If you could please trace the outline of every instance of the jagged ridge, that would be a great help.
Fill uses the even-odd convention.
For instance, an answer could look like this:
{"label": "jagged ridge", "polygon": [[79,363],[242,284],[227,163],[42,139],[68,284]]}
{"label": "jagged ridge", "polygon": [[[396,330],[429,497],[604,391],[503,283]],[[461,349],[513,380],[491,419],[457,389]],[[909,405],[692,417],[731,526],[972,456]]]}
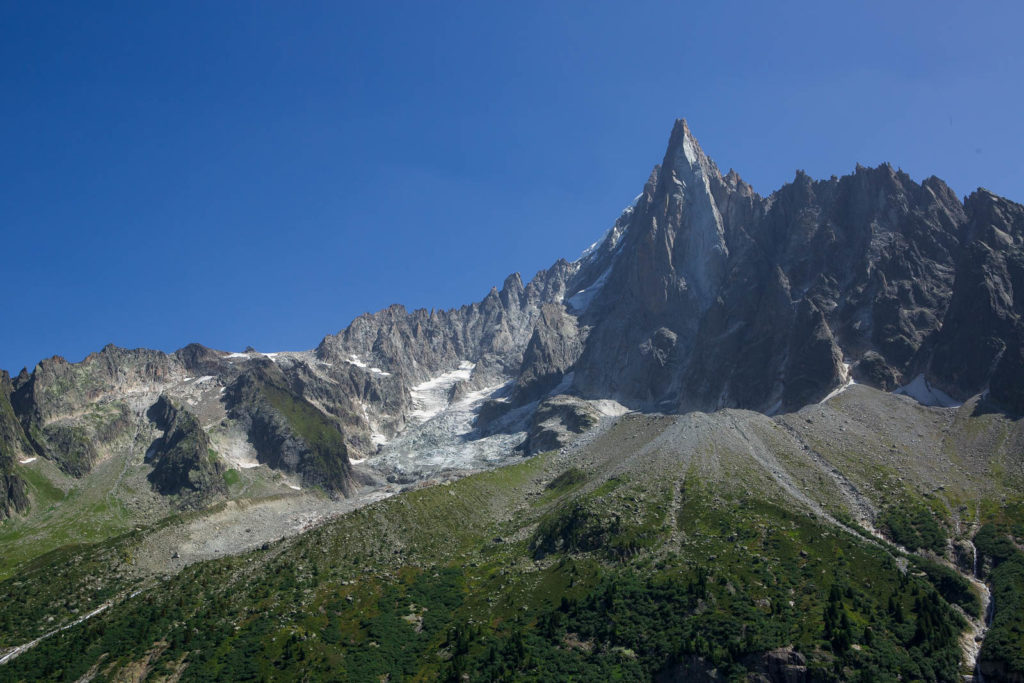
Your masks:
{"label": "jagged ridge", "polygon": [[[363,460],[418,422],[412,394],[423,383],[472,363],[471,376],[452,386],[449,402],[483,388],[506,385],[481,411],[476,437],[498,430],[528,430],[530,410],[554,391],[591,399],[614,399],[633,409],[679,412],[737,407],[768,412],[789,411],[820,400],[850,377],[889,392],[919,377],[958,400],[987,391],[996,406],[1015,413],[1024,412],[1024,333],[1020,295],[1024,288],[1024,207],[979,189],[963,202],[934,176],[919,184],[888,164],[817,182],[803,173],[768,197],[761,197],[732,170],[723,176],[682,120],[676,123],[665,155],[634,204],[625,210],[604,238],[575,263],[560,260],[525,284],[517,273],[477,303],[446,311],[407,310],[399,305],[361,316],[339,334],[326,336],[314,351],[288,354],[228,354],[193,345],[172,354],[109,347],[75,365],[53,358],[18,376],[7,394],[32,449],[78,477],[104,458],[104,444],[126,433],[164,391],[186,393],[208,406],[209,416],[240,421],[264,464],[301,474],[309,483],[342,493],[352,489],[347,457]],[[295,454],[296,419],[314,415],[341,437],[330,457],[304,456],[321,464],[337,461],[338,467],[304,467]],[[277,407],[241,407],[245,386],[275,395]],[[233,407],[216,392],[232,386]],[[185,383],[211,378],[200,390]]]}

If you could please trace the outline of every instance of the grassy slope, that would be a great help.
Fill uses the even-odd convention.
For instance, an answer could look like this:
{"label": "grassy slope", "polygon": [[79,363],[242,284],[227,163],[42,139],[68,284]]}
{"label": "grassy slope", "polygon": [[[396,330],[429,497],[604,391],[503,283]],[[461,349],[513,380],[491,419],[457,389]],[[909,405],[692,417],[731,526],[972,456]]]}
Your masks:
{"label": "grassy slope", "polygon": [[[195,565],[159,587],[42,644],[0,670],[0,678],[26,676],[76,678],[91,669],[102,678],[124,668],[183,673],[185,679],[239,678],[249,675],[289,679],[304,671],[356,681],[384,674],[416,679],[456,678],[469,671],[483,678],[649,677],[655,673],[715,668],[729,678],[759,667],[762,652],[793,645],[823,678],[946,680],[956,675],[960,653],[955,635],[964,622],[948,601],[959,601],[970,613],[973,595],[949,571],[917,560],[909,572],[899,552],[857,532],[853,511],[828,468],[836,468],[881,511],[905,502],[934,511],[932,524],[948,535],[967,534],[962,514],[1014,516],[995,496],[1021,490],[1004,472],[1015,464],[1007,450],[996,449],[939,490],[934,477],[948,478],[950,463],[934,462],[945,452],[948,414],[897,404],[882,408],[921,425],[920,448],[889,459],[859,432],[874,419],[861,400],[847,406],[814,408],[786,419],[803,432],[749,413],[678,417],[630,416],[578,454],[548,454],[447,485],[421,490],[372,505],[266,551]],[[1013,444],[1013,425],[990,417],[974,438]],[[901,435],[881,433],[871,437],[899,450]]]}
{"label": "grassy slope", "polygon": [[[1012,476],[1018,426],[996,416],[976,421],[945,411],[925,411],[901,401],[880,408],[853,395],[837,406],[813,407],[777,422],[748,412],[680,417],[630,416],[578,453],[542,455],[515,465],[383,501],[262,552],[191,566],[155,590],[145,591],[93,620],[53,637],[0,670],[0,679],[27,677],[76,678],[91,670],[101,678],[127,669],[183,673],[185,679],[241,678],[249,674],[288,680],[302,671],[362,681],[385,672],[412,679],[458,678],[466,671],[484,678],[649,677],[655,673],[716,669],[728,678],[759,668],[762,652],[793,645],[821,677],[943,680],[955,675],[960,654],[954,633],[964,625],[950,601],[976,611],[976,596],[940,558],[907,558],[858,530],[850,485],[881,514],[908,504],[931,534],[970,536],[972,520],[1022,524],[1024,515],[1004,498],[1022,490]],[[134,585],[115,569],[146,529],[95,546],[57,551],[0,585],[6,605],[31,597],[0,626],[0,643],[24,642],[47,614],[86,610]],[[889,433],[872,428],[876,407],[896,424]],[[979,459],[975,441],[991,450]],[[40,493],[60,494],[37,481]],[[901,419],[915,424],[908,437]]]}
{"label": "grassy slope", "polygon": [[14,573],[20,564],[63,546],[98,542],[128,530],[134,522],[119,498],[108,495],[109,487],[76,486],[75,481],[65,475],[49,462],[40,459],[19,469],[27,484],[31,502],[30,514],[12,518],[0,526],[0,578],[4,578]]}
{"label": "grassy slope", "polygon": [[261,385],[261,391],[273,408],[283,415],[293,430],[308,446],[309,452],[300,465],[304,478],[323,486],[328,490],[348,490],[351,473],[344,465],[347,451],[341,431],[335,424],[314,406],[271,383]]}

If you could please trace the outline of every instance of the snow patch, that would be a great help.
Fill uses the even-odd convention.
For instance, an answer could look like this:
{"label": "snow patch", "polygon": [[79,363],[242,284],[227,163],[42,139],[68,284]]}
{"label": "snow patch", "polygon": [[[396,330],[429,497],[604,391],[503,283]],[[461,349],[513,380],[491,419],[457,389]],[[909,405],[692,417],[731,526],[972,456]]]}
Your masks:
{"label": "snow patch", "polygon": [[[593,299],[603,288],[624,245],[622,240],[625,230],[617,224],[607,231],[603,237],[588,248],[574,265],[582,264],[586,260],[593,258],[596,253],[606,242],[609,246],[609,250],[614,249],[608,264],[604,271],[586,287],[565,299],[565,303],[576,312],[582,312],[588,307]],[[632,206],[627,211],[632,211]]]}
{"label": "snow patch", "polygon": [[594,298],[603,288],[612,270],[611,263],[602,274],[589,286],[579,291],[567,299],[566,302],[573,310],[582,312],[586,310]]}
{"label": "snow patch", "polygon": [[371,373],[381,376],[386,377],[392,374],[376,367],[370,367],[356,355],[353,354],[346,360],[351,364],[362,369],[365,369]]}
{"label": "snow patch", "polygon": [[585,260],[601,248],[603,245],[609,238],[615,230],[614,226],[605,231],[605,232],[601,237],[582,252],[580,257],[575,263],[579,263]]}
{"label": "snow patch", "polygon": [[287,484],[288,487],[294,490],[300,491],[301,490],[301,486],[296,485],[292,484],[288,483],[290,484]]}
{"label": "snow patch", "polygon": [[195,384],[197,384],[205,382],[214,379],[214,376],[212,376],[206,375],[208,376],[203,376],[198,378],[195,380]]}
{"label": "snow patch", "polygon": [[28,464],[33,462],[37,460],[37,457],[33,456],[34,457],[22,458],[24,459],[19,459],[19,463],[22,464]]}
{"label": "snow patch", "polygon": [[601,237],[582,252],[579,258],[572,265],[578,265],[594,256],[607,242],[609,245],[609,249],[614,249],[619,243],[625,230],[620,224],[623,217],[627,216],[633,213],[638,202],[643,195],[641,194],[636,196],[631,205],[625,208],[614,225],[603,233]]}
{"label": "snow patch", "polygon": [[851,367],[851,363],[843,362],[842,383],[840,386],[831,392],[818,403],[823,404],[842,393],[855,383],[852,374]]}
{"label": "snow patch", "polygon": [[893,393],[910,397],[916,400],[923,405],[927,406],[951,408],[959,407],[963,405],[939,389],[930,385],[922,373],[917,376],[908,384],[894,391]]}

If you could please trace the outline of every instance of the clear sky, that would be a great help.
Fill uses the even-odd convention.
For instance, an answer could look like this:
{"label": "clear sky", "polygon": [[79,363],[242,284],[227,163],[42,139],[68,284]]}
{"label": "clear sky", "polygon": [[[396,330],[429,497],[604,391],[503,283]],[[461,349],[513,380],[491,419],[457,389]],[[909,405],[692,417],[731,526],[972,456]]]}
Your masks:
{"label": "clear sky", "polygon": [[661,159],[674,118],[683,116],[722,171],[733,167],[765,196],[790,180],[798,167],[819,178],[889,161],[919,180],[935,173],[963,195],[980,186],[1024,202],[1024,4],[1017,2],[532,2],[63,2],[0,0],[0,208],[5,294],[0,301],[0,366],[15,372],[55,353],[75,361],[108,343],[172,350],[193,341],[231,351],[251,345],[262,351],[308,349],[361,313],[394,303],[440,309],[478,300],[514,270],[528,278],[561,256],[573,259],[611,224]]}

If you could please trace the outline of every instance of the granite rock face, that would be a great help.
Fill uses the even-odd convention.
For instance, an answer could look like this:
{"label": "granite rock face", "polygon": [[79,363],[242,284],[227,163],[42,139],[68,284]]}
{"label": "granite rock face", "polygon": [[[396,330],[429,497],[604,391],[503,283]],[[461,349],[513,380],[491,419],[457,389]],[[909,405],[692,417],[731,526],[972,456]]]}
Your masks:
{"label": "granite rock face", "polygon": [[[541,448],[587,400],[612,399],[629,409],[677,412],[743,408],[770,413],[799,409],[853,380],[891,392],[918,380],[958,401],[988,391],[992,405],[1015,414],[1024,413],[1024,207],[980,189],[962,201],[937,177],[916,182],[888,164],[821,181],[797,171],[793,181],[764,198],[732,171],[723,175],[701,148],[685,121],[677,121],[661,164],[654,168],[641,193],[605,234],[575,262],[559,260],[526,283],[515,273],[477,302],[454,310],[408,310],[398,305],[360,317],[309,352],[228,353],[193,344],[173,353],[109,346],[76,364],[52,357],[4,385],[0,402],[8,399],[14,419],[1,435],[0,476],[15,477],[10,452],[26,450],[51,460],[72,476],[82,476],[151,425],[146,415],[165,397],[206,425],[233,424],[261,463],[336,495],[350,495],[358,481],[351,464],[384,454],[407,461],[411,454],[387,452],[390,443],[436,447],[446,438],[457,444],[495,434],[521,435],[528,452]],[[552,396],[572,395],[575,407],[552,403]],[[21,500],[17,484],[7,484],[7,501]],[[477,415],[473,428],[464,432],[467,414]]]}
{"label": "granite rock face", "polygon": [[539,399],[547,395],[561,383],[566,373],[579,358],[583,345],[576,320],[560,305],[545,302],[541,308],[539,317],[523,355],[523,361],[515,381],[512,399],[512,405],[523,405]]}
{"label": "granite rock face", "polygon": [[261,462],[275,469],[300,475],[304,485],[318,486],[333,494],[350,495],[354,489],[352,472],[342,431],[336,422],[301,397],[289,384],[284,372],[273,361],[265,360],[251,364],[228,388],[226,395],[229,415],[243,424]]}
{"label": "granite rock face", "polygon": [[958,255],[955,281],[948,311],[941,331],[936,335],[930,368],[933,381],[949,394],[962,399],[990,383],[991,397],[1017,414],[1024,412],[1020,381],[1024,375],[1021,352],[1024,330],[1022,315],[1024,311],[1024,207],[979,189],[966,199],[965,206],[968,219],[962,230],[963,247]]}
{"label": "granite rock face", "polygon": [[377,367],[379,372],[397,376],[408,387],[458,367],[461,362],[468,361],[475,364],[473,381],[514,376],[519,372],[527,346],[540,319],[542,305],[548,303],[561,304],[566,288],[575,271],[573,264],[560,260],[549,269],[538,273],[530,283],[524,286],[518,273],[508,276],[501,290],[493,288],[482,301],[456,309],[441,311],[420,309],[409,313],[403,306],[396,305],[374,314],[360,316],[341,332],[324,338],[316,350],[316,357],[323,362]]}
{"label": "granite rock face", "polygon": [[845,378],[844,358],[854,364],[869,357],[873,372],[861,375],[890,385],[929,367],[921,347],[941,328],[952,292],[968,211],[942,182],[932,177],[920,185],[886,164],[876,169],[858,168],[852,176],[815,182],[804,173],[766,199],[759,196],[733,172],[723,176],[700,150],[685,122],[677,122],[664,162],[652,175],[624,231],[622,255],[613,265],[607,283],[580,320],[593,326],[576,373],[576,387],[584,396],[610,395],[633,407],[683,410],[740,407],[768,411],[793,409],[823,397]]}
{"label": "granite rock face", "polygon": [[162,494],[179,496],[180,507],[198,507],[212,499],[227,492],[224,476],[225,469],[222,461],[213,449],[210,440],[196,416],[165,395],[161,396],[146,414],[164,434],[153,443],[148,454],[154,466],[148,478],[153,487]]}
{"label": "granite rock face", "polygon": [[738,407],[770,412],[795,409],[822,398],[850,377],[890,391],[920,375],[958,400],[989,389],[1003,408],[1019,413],[1023,405],[1013,378],[1021,373],[1020,303],[1022,206],[980,190],[962,203],[942,181],[932,177],[919,184],[887,164],[873,169],[858,167],[852,175],[816,182],[800,171],[792,182],[766,198],[760,197],[732,171],[724,177],[701,151],[684,121],[677,124],[662,166],[656,168],[632,212],[620,224],[620,245],[602,277],[603,285],[579,316],[587,340],[574,372],[574,391],[588,398],[615,398],[634,408],[679,411]]}
{"label": "granite rock face", "polygon": [[27,440],[10,404],[9,397],[13,387],[9,374],[5,371],[0,371],[0,520],[6,519],[12,512],[21,512],[28,508],[28,499],[24,482],[15,471],[15,464],[20,456],[31,453],[31,447]]}

